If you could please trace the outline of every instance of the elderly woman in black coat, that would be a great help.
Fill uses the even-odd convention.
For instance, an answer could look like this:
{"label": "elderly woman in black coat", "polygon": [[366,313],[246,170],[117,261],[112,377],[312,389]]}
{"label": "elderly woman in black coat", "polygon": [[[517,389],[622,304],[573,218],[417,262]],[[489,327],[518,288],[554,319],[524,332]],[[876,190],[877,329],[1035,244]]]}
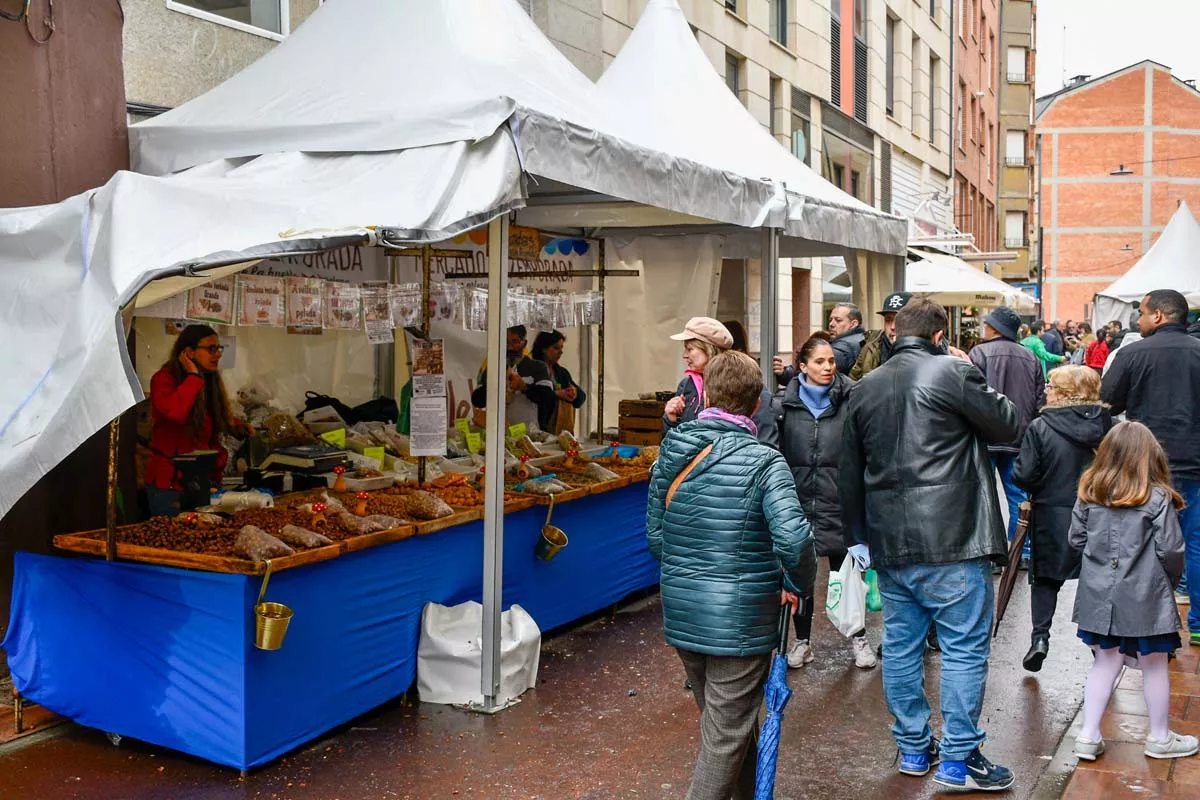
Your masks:
{"label": "elderly woman in black coat", "polygon": [[1048,652],[1051,626],[1056,609],[1058,593],[1065,581],[1079,578],[1081,555],[1069,546],[1068,535],[1080,477],[1093,460],[1096,449],[1113,424],[1108,410],[1099,400],[1100,379],[1096,371],[1084,366],[1071,365],[1053,370],[1046,386],[1047,402],[1038,419],[1034,420],[1025,434],[1014,468],[1014,482],[1031,495],[1032,513],[1030,532],[1031,556],[1030,562],[1032,629],[1031,646],[1023,661],[1025,669],[1038,672]]}
{"label": "elderly woman in black coat", "polygon": [[[791,470],[803,509],[813,529],[818,555],[828,558],[831,572],[840,569],[847,554],[847,545],[844,541],[838,487],[838,479],[846,404],[855,382],[837,372],[836,357],[828,333],[818,331],[803,344],[796,357],[798,371],[784,391],[777,408],[778,446]],[[796,642],[787,655],[789,666],[797,669],[814,660],[810,640],[814,603],[805,597],[804,609],[795,616]],[[852,637],[856,666],[867,670],[877,665],[877,659],[862,630]]]}

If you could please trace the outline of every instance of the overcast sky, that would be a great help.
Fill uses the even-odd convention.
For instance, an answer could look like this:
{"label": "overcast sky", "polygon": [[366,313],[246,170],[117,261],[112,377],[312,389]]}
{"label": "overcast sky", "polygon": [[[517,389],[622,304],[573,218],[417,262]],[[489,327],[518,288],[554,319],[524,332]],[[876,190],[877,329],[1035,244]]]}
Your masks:
{"label": "overcast sky", "polygon": [[1037,0],[1037,35],[1036,94],[1041,96],[1062,88],[1064,78],[1085,74],[1097,77],[1147,59],[1154,60],[1171,68],[1174,76],[1181,79],[1200,78],[1200,0]]}

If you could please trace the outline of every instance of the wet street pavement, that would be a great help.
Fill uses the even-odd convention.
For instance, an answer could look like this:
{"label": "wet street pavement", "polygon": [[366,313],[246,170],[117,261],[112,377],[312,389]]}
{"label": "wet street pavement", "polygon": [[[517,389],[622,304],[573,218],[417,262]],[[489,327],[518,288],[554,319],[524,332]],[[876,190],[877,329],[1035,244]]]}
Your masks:
{"label": "wet street pavement", "polygon": [[[539,686],[514,707],[491,718],[445,707],[390,704],[239,780],[238,772],[129,740],[114,748],[102,732],[68,725],[0,751],[0,800],[39,798],[47,800],[227,800],[247,798],[339,800],[423,800],[427,798],[594,800],[633,798],[676,799],[684,797],[697,747],[698,715],[676,654],[663,643],[660,610],[656,596],[626,605],[616,615],[544,640]],[[885,798],[896,800],[939,796],[931,780],[897,776],[879,669],[864,671],[854,668],[850,647],[820,614],[814,625],[816,662],[789,675],[795,694],[785,714],[776,798]],[[1055,754],[1081,703],[1083,680],[1091,660],[1069,623],[1074,584],[1062,592],[1050,656],[1036,677],[1020,669],[1029,634],[1028,586],[1020,582],[994,650],[983,716],[988,738],[984,753],[1015,771],[1015,798],[1059,798],[1069,776],[1071,761]],[[937,687],[938,655],[926,660],[930,685]],[[869,622],[871,641],[879,641],[879,619]]]}

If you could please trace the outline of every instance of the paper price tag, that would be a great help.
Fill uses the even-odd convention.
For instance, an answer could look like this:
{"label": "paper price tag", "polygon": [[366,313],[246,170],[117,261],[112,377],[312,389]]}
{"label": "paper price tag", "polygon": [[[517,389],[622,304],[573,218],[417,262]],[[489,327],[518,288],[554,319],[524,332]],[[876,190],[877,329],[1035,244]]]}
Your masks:
{"label": "paper price tag", "polygon": [[336,447],[343,448],[346,446],[346,430],[342,428],[337,429],[320,434],[320,438]]}
{"label": "paper price tag", "polygon": [[519,440],[527,434],[527,425],[524,423],[519,423],[509,427],[508,431],[509,433],[509,438],[515,441]]}
{"label": "paper price tag", "polygon": [[455,428],[465,436],[471,434],[469,420],[465,418],[459,418],[455,420]]}
{"label": "paper price tag", "polygon": [[386,455],[385,448],[377,446],[375,447],[365,447],[363,450],[363,455],[368,458],[374,459],[379,463],[381,468],[383,467]]}
{"label": "paper price tag", "polygon": [[481,435],[477,433],[466,433],[467,446],[470,453],[477,454],[482,450],[483,445]]}

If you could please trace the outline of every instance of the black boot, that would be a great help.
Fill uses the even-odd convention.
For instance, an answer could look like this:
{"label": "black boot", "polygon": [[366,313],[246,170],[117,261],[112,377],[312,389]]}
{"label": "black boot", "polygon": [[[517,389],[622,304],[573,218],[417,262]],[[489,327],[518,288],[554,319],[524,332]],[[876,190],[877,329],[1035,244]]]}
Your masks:
{"label": "black boot", "polygon": [[1049,647],[1049,636],[1038,635],[1033,637],[1031,646],[1023,660],[1023,666],[1027,671],[1034,672],[1039,672],[1048,653]]}

